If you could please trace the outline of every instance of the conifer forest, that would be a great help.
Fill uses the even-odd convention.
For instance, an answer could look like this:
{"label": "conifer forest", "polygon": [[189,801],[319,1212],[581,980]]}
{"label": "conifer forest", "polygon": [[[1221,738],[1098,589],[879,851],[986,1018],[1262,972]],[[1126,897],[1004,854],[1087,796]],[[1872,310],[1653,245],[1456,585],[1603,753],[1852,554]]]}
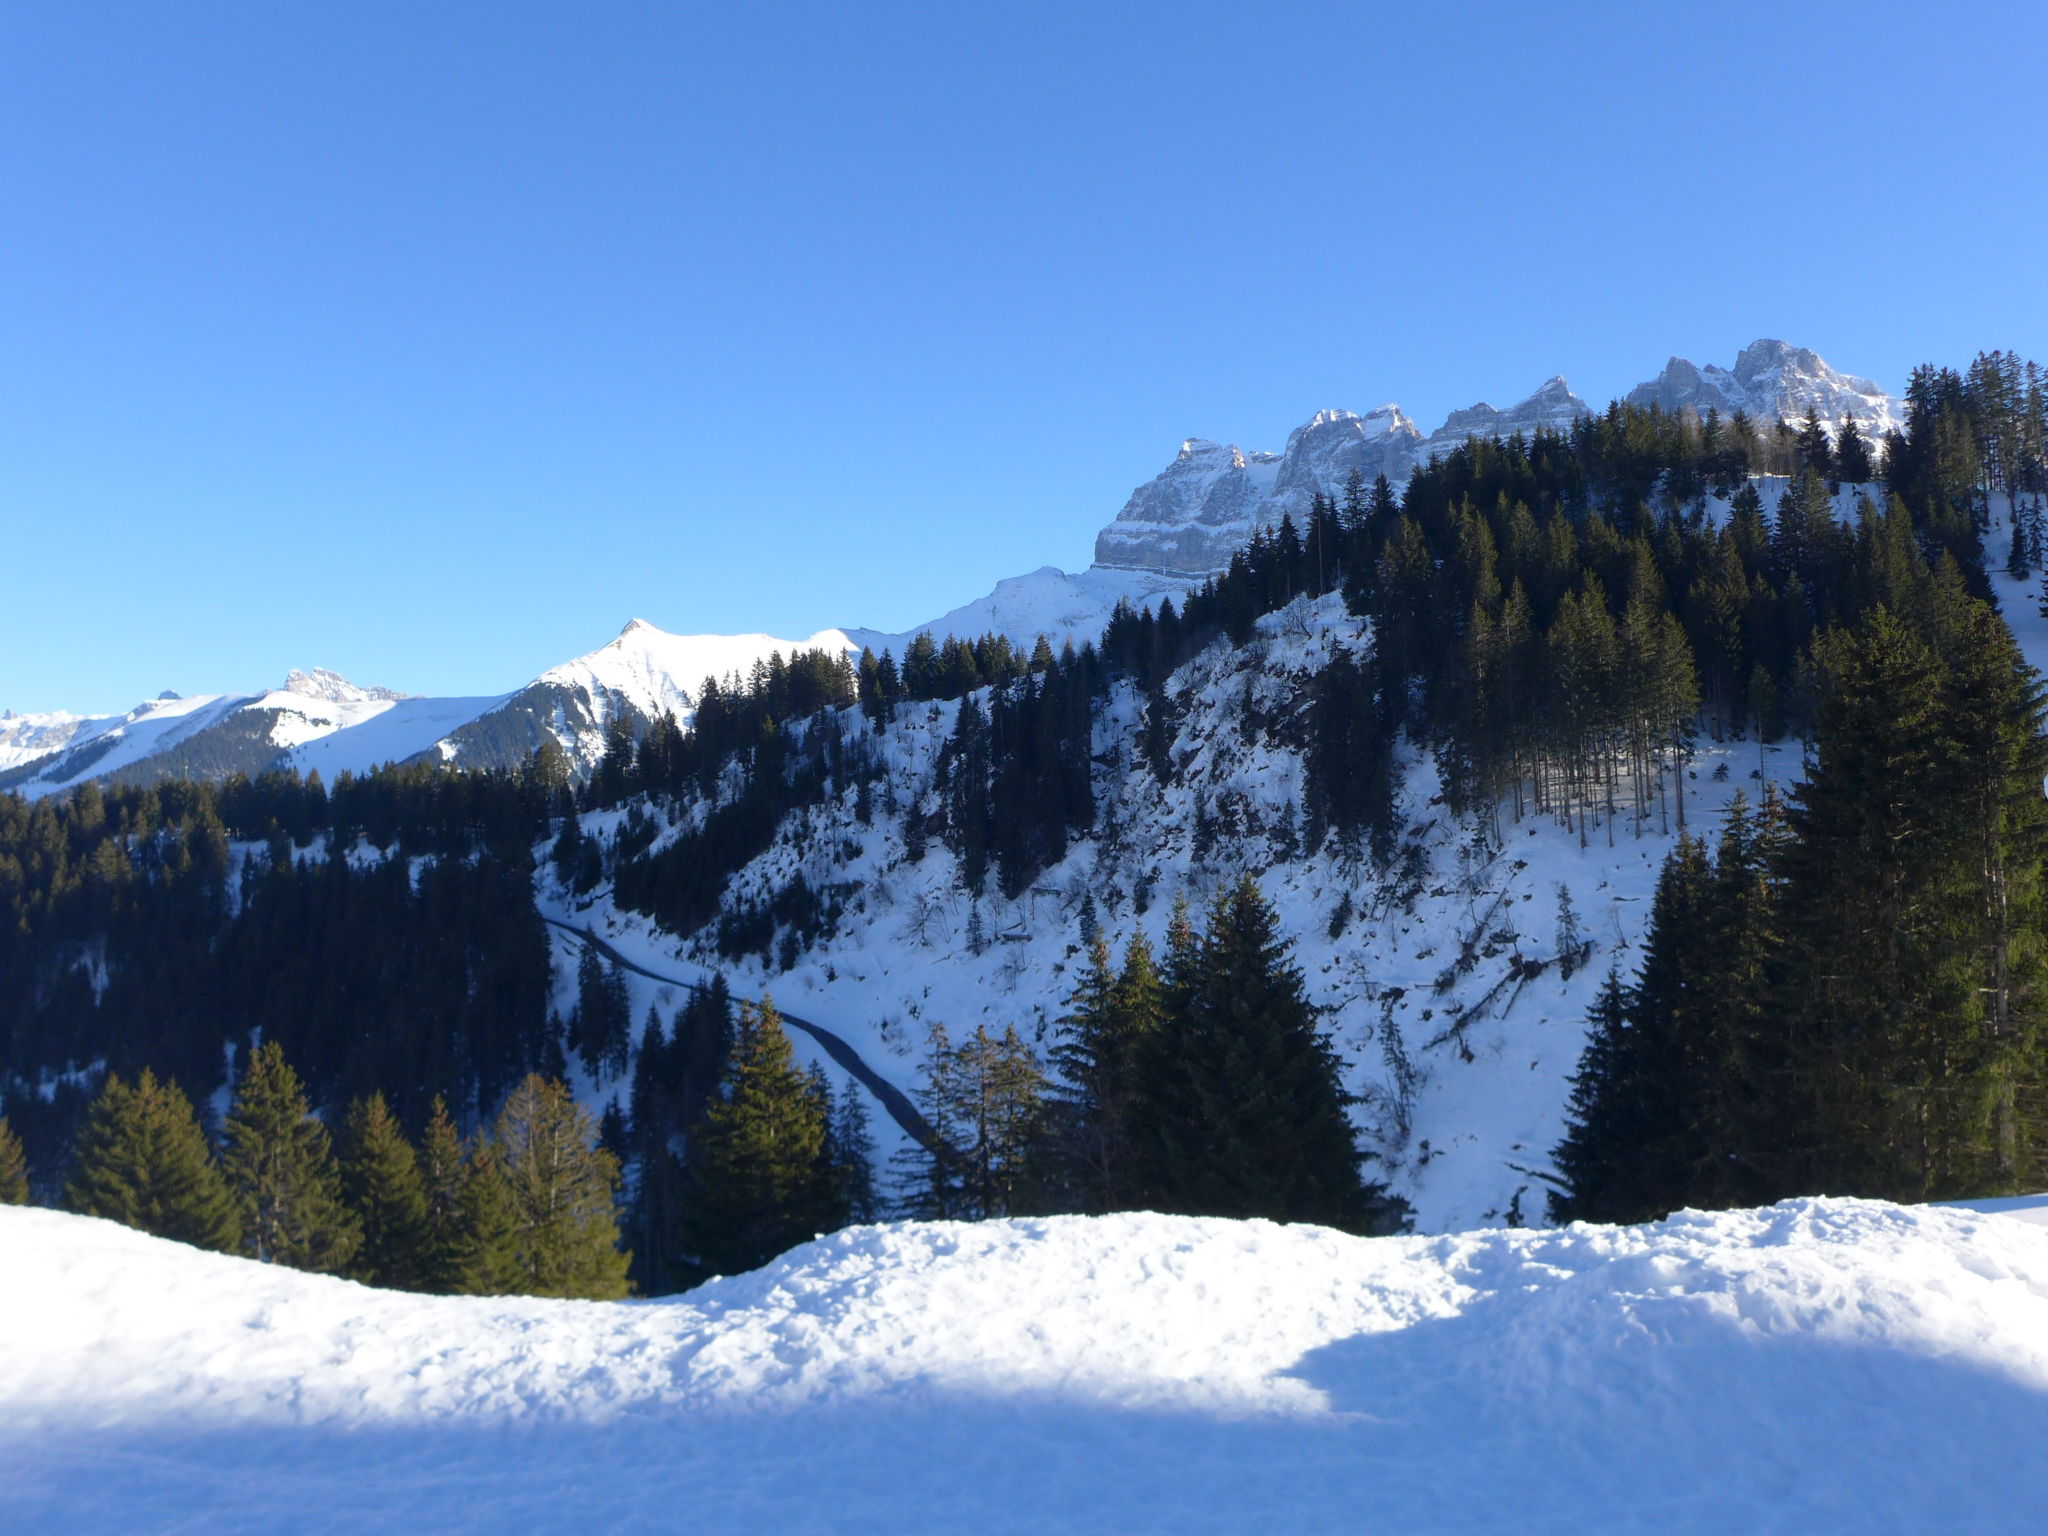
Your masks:
{"label": "conifer forest", "polygon": [[[0,793],[0,1201],[52,1204],[214,1250],[418,1292],[600,1297],[672,1292],[755,1267],[820,1233],[898,1215],[956,1219],[1143,1210],[1319,1223],[1362,1234],[1401,1231],[1409,1213],[1358,1133],[1360,1102],[1254,859],[1204,888],[1049,889],[1073,847],[1132,836],[1109,785],[1125,768],[1168,787],[1192,773],[1177,679],[1199,657],[1244,652],[1291,614],[1356,619],[1247,731],[1299,757],[1300,795],[1279,858],[1329,855],[1352,875],[1328,932],[1366,948],[1364,911],[1397,912],[1424,882],[1410,834],[1417,774],[1480,859],[1541,824],[1587,849],[1666,839],[1642,942],[1598,951],[1565,892],[1545,965],[1600,971],[1559,1145],[1528,1150],[1539,1195],[1516,1218],[1626,1222],[1822,1193],[1923,1201],[2048,1187],[2048,705],[1999,604],[2048,566],[2048,374],[2007,352],[1914,372],[1897,432],[1617,403],[1561,429],[1465,438],[1397,484],[1355,475],[1253,539],[1181,599],[1121,603],[1092,643],[918,637],[901,653],[798,651],[702,684],[689,719],[619,720],[587,773],[547,740],[514,768],[406,763],[334,779],[286,771],[98,782],[39,798]],[[967,949],[1003,944],[984,911],[1055,900],[1068,941],[1057,993],[1006,1020],[923,1018],[906,1027],[900,1108],[800,1060],[771,986],[740,988],[726,971],[770,979],[846,927],[873,893],[829,864],[886,822],[911,867],[942,854]],[[574,916],[600,896],[702,961],[702,979],[643,1013],[619,960]],[[1703,810],[1696,765],[1734,743],[1798,764]],[[1204,802],[1192,838],[1225,871],[1244,831],[1229,805]],[[1158,947],[1128,922],[1113,941],[1098,914],[1157,904],[1172,913]],[[739,879],[795,840],[824,853],[776,880]],[[904,781],[899,742],[936,732],[929,783]],[[1389,1115],[1407,1066],[1388,1045]]]}

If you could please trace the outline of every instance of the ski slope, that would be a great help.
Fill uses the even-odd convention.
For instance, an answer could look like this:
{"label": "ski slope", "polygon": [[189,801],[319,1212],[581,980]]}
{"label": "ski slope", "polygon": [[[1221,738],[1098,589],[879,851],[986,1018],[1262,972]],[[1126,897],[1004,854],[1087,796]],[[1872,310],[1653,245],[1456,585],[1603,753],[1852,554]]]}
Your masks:
{"label": "ski slope", "polygon": [[1814,1200],[1753,1212],[1685,1213],[1656,1226],[1365,1240],[1316,1228],[1151,1216],[856,1228],[675,1301],[595,1303],[409,1297],[200,1253],[98,1222],[35,1209],[0,1209],[0,1527],[21,1532],[635,1531],[920,1532],[2015,1531],[2037,1524],[2048,1431],[2048,1231],[1997,1215]]}

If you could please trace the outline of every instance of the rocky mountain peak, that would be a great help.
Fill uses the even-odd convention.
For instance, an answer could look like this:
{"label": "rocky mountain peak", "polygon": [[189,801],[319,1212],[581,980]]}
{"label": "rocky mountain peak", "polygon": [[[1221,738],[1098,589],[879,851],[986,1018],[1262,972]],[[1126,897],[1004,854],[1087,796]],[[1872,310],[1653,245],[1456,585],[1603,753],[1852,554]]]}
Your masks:
{"label": "rocky mountain peak", "polygon": [[332,670],[315,668],[309,671],[295,669],[289,672],[278,691],[337,704],[396,701],[418,696],[379,686],[356,685]]}

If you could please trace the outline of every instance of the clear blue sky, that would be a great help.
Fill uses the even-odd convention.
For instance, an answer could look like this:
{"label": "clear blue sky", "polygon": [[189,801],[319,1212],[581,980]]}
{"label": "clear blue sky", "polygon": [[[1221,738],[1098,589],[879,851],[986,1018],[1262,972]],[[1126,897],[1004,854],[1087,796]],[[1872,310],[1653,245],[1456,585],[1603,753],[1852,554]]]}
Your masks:
{"label": "clear blue sky", "polygon": [[1672,352],[1723,364],[1757,335],[1784,336],[1897,390],[1911,365],[2001,346],[2048,358],[2039,101],[2048,37],[2038,6],[809,6],[14,3],[0,26],[0,706],[114,710],[161,690],[255,689],[304,664],[427,693],[497,692],[607,640],[632,615],[682,631],[909,626],[1038,564],[1085,565],[1095,532],[1190,433],[1274,448],[1315,408],[1399,401],[1428,426],[1479,397],[1506,404],[1557,371],[1598,402],[1652,374]]}

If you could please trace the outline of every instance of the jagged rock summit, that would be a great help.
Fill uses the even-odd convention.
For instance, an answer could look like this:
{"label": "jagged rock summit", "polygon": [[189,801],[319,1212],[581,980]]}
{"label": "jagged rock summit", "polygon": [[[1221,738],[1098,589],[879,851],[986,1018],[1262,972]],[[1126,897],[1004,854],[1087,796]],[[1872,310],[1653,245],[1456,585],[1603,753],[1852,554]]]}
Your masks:
{"label": "jagged rock summit", "polygon": [[[1303,524],[1315,493],[1341,494],[1354,469],[1368,482],[1382,473],[1398,487],[1431,455],[1472,437],[1563,430],[1592,409],[1559,374],[1515,405],[1502,410],[1484,402],[1454,412],[1428,436],[1395,404],[1362,415],[1340,410],[1322,410],[1291,434],[1283,454],[1250,453],[1197,438],[1188,439],[1167,471],[1134,491],[1117,518],[1096,538],[1096,565],[1197,578],[1221,569],[1258,528],[1276,526],[1284,514]],[[1742,350],[1732,370],[1673,357],[1657,377],[1636,387],[1625,398],[1629,404],[1730,415],[1739,410],[1761,423],[1803,419],[1810,408],[1833,431],[1851,414],[1872,438],[1904,424],[1903,406],[1870,381],[1836,371],[1810,349],[1762,338]]]}
{"label": "jagged rock summit", "polygon": [[1712,364],[1700,369],[1687,359],[1673,357],[1657,377],[1638,386],[1624,398],[1634,406],[1658,405],[1669,412],[1689,408],[1704,416],[1711,407],[1726,417],[1740,410],[1764,425],[1783,419],[1800,422],[1811,409],[1832,432],[1853,414],[1865,436],[1877,437],[1905,424],[1902,405],[1869,380],[1837,372],[1811,350],[1774,339],[1759,339],[1741,351],[1731,371]]}
{"label": "jagged rock summit", "polygon": [[314,667],[310,672],[296,669],[288,673],[279,691],[305,698],[318,699],[333,703],[393,702],[418,696],[379,686],[356,685],[332,670]]}

